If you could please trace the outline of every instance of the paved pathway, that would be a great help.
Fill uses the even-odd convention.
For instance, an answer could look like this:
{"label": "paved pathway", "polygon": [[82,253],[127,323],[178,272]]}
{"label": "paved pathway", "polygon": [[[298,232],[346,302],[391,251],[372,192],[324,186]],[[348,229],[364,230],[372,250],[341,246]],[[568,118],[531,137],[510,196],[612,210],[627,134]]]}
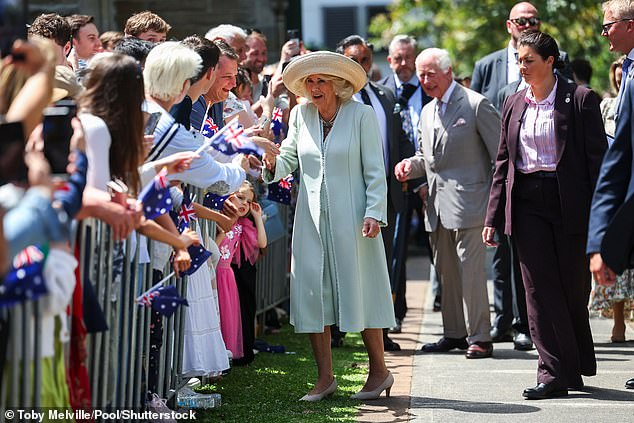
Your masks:
{"label": "paved pathway", "polygon": [[[634,376],[634,342],[623,344],[610,344],[611,320],[595,318],[591,320],[598,361],[598,376],[585,379],[586,387],[583,392],[573,392],[566,398],[537,401],[525,401],[521,395],[523,388],[534,385],[537,351],[522,352],[514,350],[512,343],[495,344],[493,359],[467,360],[462,352],[442,354],[424,354],[417,351],[423,343],[435,341],[442,335],[441,315],[431,311],[432,296],[428,293],[429,281],[417,279],[428,276],[428,264],[424,258],[416,257],[409,261],[408,300],[410,307],[402,335],[392,337],[404,347],[404,352],[388,354],[388,364],[397,378],[398,383],[392,391],[393,398],[370,402],[362,407],[357,422],[474,422],[574,422],[634,422],[634,392],[623,388],[624,381]],[[634,332],[631,325],[626,334],[628,339],[634,339]]]}

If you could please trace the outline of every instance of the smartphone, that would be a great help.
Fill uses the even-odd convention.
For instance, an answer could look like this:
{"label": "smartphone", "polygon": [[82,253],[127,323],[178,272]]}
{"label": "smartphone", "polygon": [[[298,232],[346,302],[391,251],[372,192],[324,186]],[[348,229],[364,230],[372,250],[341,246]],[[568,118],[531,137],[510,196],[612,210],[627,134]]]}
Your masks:
{"label": "smartphone", "polygon": [[[26,0],[0,0],[0,53],[1,57],[9,56],[14,41],[18,39],[22,39],[26,40],[27,36],[27,29],[26,25],[27,9],[28,5]],[[14,57],[14,60],[19,60],[19,57]]]}
{"label": "smartphone", "polygon": [[22,122],[12,122],[0,124],[0,186],[10,182],[23,182],[27,181],[28,170],[24,158],[25,143]]}
{"label": "smartphone", "polygon": [[293,51],[293,56],[299,55],[300,51],[300,33],[299,29],[290,29],[288,30],[287,31],[287,40],[289,41],[293,41],[296,43],[296,47],[294,53]]}
{"label": "smartphone", "polygon": [[43,131],[44,147],[44,154],[51,167],[51,175],[58,177],[64,177],[67,173],[68,157],[70,153],[70,141],[73,134],[73,129],[71,123],[72,118],[76,115],[76,107],[73,102],[61,102],[52,107],[49,107],[44,110]]}
{"label": "smartphone", "polygon": [[261,96],[262,96],[266,97],[268,94],[268,89],[272,75],[263,75],[262,85]]}
{"label": "smartphone", "polygon": [[162,116],[161,112],[155,112],[148,115],[146,125],[144,131],[144,135],[152,135],[154,132],[160,120],[161,114]]}

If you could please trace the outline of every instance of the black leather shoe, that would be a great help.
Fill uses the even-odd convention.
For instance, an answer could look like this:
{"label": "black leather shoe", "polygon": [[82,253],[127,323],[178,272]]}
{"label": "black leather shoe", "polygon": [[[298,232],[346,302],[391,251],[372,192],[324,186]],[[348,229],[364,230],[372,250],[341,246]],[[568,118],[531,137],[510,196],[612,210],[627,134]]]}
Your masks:
{"label": "black leather shoe", "polygon": [[389,333],[397,333],[397,334],[402,332],[402,320],[397,318],[396,319],[396,325],[393,327],[389,329]]}
{"label": "black leather shoe", "polygon": [[528,334],[520,333],[519,332],[514,336],[513,341],[515,350],[524,351],[528,351],[533,349],[533,345],[531,337]]}
{"label": "black leather shoe", "polygon": [[496,327],[493,327],[490,332],[491,338],[492,338],[492,342],[496,343],[505,342],[512,342],[513,340],[513,334],[511,329],[508,329],[503,331]]}
{"label": "black leather shoe", "polygon": [[526,388],[523,393],[523,397],[529,400],[533,400],[546,399],[564,396],[568,396],[568,391],[566,387],[561,387],[558,383],[552,382],[554,383],[538,383],[535,387],[531,388]]}
{"label": "black leather shoe", "polygon": [[634,378],[633,378],[626,381],[625,386],[627,389],[634,389]]}
{"label": "black leather shoe", "polygon": [[422,346],[421,351],[434,353],[437,352],[446,352],[450,351],[454,349],[459,349],[466,350],[469,346],[467,342],[466,337],[462,338],[447,338],[443,337],[438,341],[434,343],[429,343]]}
{"label": "black leather shoe", "polygon": [[433,310],[434,312],[438,312],[441,311],[441,297],[440,295],[436,295],[433,304]]}
{"label": "black leather shoe", "polygon": [[400,345],[392,340],[386,335],[385,334],[383,338],[384,346],[384,351],[400,351],[401,349]]}
{"label": "black leather shoe", "polygon": [[339,337],[332,337],[331,340],[331,348],[338,348],[343,346],[343,338]]}

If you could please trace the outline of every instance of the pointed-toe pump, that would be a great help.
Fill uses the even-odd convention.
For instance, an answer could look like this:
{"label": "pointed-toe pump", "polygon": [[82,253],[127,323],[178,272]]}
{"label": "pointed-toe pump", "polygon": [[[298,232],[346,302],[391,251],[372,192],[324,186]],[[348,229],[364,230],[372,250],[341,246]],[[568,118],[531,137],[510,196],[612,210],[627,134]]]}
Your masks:
{"label": "pointed-toe pump", "polygon": [[303,401],[314,402],[319,401],[334,393],[337,388],[337,384],[336,379],[333,379],[332,383],[323,391],[319,393],[315,394],[308,394],[299,399]]}
{"label": "pointed-toe pump", "polygon": [[361,391],[351,396],[351,399],[362,400],[369,400],[378,399],[383,391],[387,392],[386,393],[386,397],[390,397],[391,388],[394,383],[394,377],[389,371],[388,374],[384,381],[375,389],[371,391]]}

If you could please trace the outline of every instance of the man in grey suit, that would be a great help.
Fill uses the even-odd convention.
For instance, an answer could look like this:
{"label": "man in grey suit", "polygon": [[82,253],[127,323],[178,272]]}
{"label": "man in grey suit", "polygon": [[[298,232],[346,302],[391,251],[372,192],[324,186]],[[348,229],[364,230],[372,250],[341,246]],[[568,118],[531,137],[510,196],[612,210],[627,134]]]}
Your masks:
{"label": "man in grey suit", "polygon": [[[485,97],[456,83],[453,79],[451,60],[447,51],[431,47],[420,53],[416,60],[417,75],[426,93],[435,99],[423,107],[418,127],[418,139],[419,149],[416,155],[397,163],[394,174],[399,182],[426,175],[428,186],[428,196],[425,213],[425,228],[430,232],[434,259],[443,289],[442,300],[443,336],[438,342],[424,345],[422,352],[445,352],[456,348],[467,349],[466,358],[483,358],[491,356],[493,348],[490,333],[490,321],[484,264],[485,260],[485,248],[480,239],[492,176],[492,165],[496,157],[500,131],[500,115]],[[468,330],[464,320],[463,298],[467,308]]]}

